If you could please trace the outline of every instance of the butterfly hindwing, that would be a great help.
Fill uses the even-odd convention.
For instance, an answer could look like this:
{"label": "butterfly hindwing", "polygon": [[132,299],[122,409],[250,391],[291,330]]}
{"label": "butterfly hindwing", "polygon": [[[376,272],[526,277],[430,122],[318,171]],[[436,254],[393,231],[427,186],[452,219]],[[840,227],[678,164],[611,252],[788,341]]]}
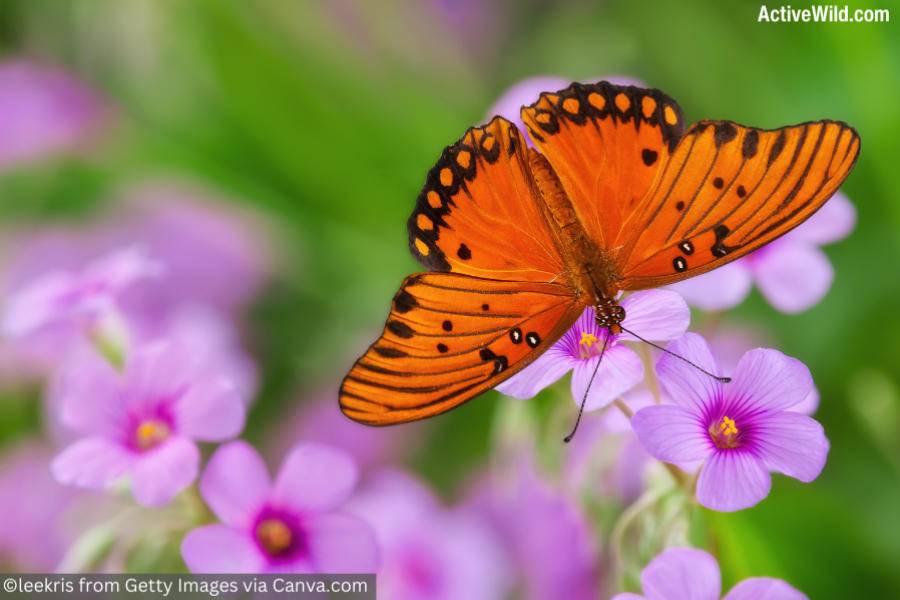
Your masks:
{"label": "butterfly hindwing", "polygon": [[563,270],[555,239],[543,212],[528,165],[527,148],[524,138],[515,125],[499,116],[485,125],[469,129],[460,140],[445,149],[437,163],[428,174],[414,211],[408,221],[409,243],[412,254],[431,271],[451,272],[507,281],[549,281]]}
{"label": "butterfly hindwing", "polygon": [[493,387],[527,365],[557,340],[579,316],[581,308],[576,305],[568,287],[556,284],[489,280],[454,274],[422,273],[408,277],[393,300],[392,309],[382,335],[357,362],[343,381],[340,392],[340,407],[349,418],[371,425],[386,425],[420,419],[444,412]]}
{"label": "butterfly hindwing", "polygon": [[857,133],[844,123],[829,121],[814,122],[772,130],[761,130],[726,121],[702,121],[693,126],[681,141],[639,211],[625,227],[634,233],[620,254],[623,289],[638,289],[659,286],[705,272],[738,258],[788,232],[813,214],[838,188],[849,173],[857,157],[860,145]]}
{"label": "butterfly hindwing", "polygon": [[600,82],[593,84],[574,83],[564,90],[542,94],[536,103],[522,109],[521,116],[538,148],[551,164],[585,230],[598,245],[611,250],[618,247],[622,226],[645,196],[658,172],[667,162],[683,131],[683,116],[676,102],[658,90]]}

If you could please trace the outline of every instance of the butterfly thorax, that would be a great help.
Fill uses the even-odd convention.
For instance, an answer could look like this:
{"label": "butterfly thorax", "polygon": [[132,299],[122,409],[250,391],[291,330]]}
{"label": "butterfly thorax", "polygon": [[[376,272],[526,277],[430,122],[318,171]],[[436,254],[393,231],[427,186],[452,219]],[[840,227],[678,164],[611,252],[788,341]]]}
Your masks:
{"label": "butterfly thorax", "polygon": [[566,266],[571,285],[577,292],[578,297],[586,304],[601,307],[618,306],[614,300],[618,291],[614,284],[620,278],[615,269],[615,261],[588,235],[559,179],[546,159],[538,152],[531,150],[529,154],[530,167],[544,208],[549,218],[559,251]]}

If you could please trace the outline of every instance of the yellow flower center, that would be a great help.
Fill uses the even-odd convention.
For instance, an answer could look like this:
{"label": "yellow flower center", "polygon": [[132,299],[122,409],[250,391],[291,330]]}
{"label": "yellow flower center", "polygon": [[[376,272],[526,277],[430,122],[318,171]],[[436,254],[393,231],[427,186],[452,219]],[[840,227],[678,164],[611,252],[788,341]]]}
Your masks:
{"label": "yellow flower center", "polygon": [[171,432],[169,427],[165,422],[158,420],[152,419],[143,422],[138,426],[135,433],[136,443],[137,447],[141,450],[148,450],[154,448],[167,439]]}
{"label": "yellow flower center", "polygon": [[259,542],[270,555],[278,555],[284,553],[291,545],[293,537],[291,530],[282,520],[275,518],[269,518],[260,522],[256,529],[256,536]]}
{"label": "yellow flower center", "polygon": [[734,419],[724,415],[717,424],[713,424],[710,428],[710,435],[718,447],[723,448],[735,448],[738,444],[738,438],[739,430]]}
{"label": "yellow flower center", "polygon": [[599,341],[598,337],[591,333],[582,331],[579,343],[580,348],[579,351],[581,358],[586,359],[592,356],[593,352],[593,348]]}

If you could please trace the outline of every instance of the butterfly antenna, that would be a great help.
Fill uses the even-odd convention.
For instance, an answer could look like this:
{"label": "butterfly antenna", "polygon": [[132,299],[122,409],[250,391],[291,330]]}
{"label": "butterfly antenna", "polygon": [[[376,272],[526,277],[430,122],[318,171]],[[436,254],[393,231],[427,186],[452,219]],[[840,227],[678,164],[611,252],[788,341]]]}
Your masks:
{"label": "butterfly antenna", "polygon": [[732,379],[729,377],[716,375],[708,371],[684,357],[642,337],[620,325],[621,329],[625,332],[633,336],[639,340],[669,355],[681,360],[705,374],[723,383],[729,383]]}
{"label": "butterfly antenna", "polygon": [[567,443],[571,442],[579,426],[584,410],[589,391],[598,371],[604,355],[610,335],[608,331],[604,337],[604,339],[599,356],[599,358],[591,376],[581,402],[575,423],[570,433],[564,438],[564,442]]}

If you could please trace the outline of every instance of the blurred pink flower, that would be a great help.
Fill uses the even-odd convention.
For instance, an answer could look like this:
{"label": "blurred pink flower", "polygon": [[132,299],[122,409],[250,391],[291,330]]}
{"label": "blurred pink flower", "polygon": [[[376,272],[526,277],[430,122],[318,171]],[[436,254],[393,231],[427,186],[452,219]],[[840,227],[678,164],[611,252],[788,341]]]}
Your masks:
{"label": "blurred pink flower", "polygon": [[74,496],[73,490],[60,485],[51,477],[49,467],[53,451],[42,442],[32,440],[20,443],[5,450],[0,458],[0,510],[3,516],[0,520],[0,564],[25,572],[46,572],[53,571],[61,559],[69,541],[61,521],[62,515]]}
{"label": "blurred pink flower", "polygon": [[167,277],[162,281],[133,290],[125,300],[126,307],[133,312],[150,316],[162,313],[182,303],[202,304],[228,312],[243,309],[260,291],[271,275],[273,258],[272,235],[256,215],[241,209],[235,203],[214,199],[203,191],[182,185],[158,183],[135,187],[126,192],[123,207],[112,216],[107,227],[112,238],[133,240],[141,244],[165,266]]}
{"label": "blurred pink flower", "polygon": [[80,149],[88,145],[106,122],[109,112],[100,97],[86,85],[61,68],[17,59],[0,61],[0,172],[25,163]]}
{"label": "blurred pink flower", "polygon": [[[604,412],[585,416],[578,433],[569,445],[565,463],[566,482],[577,490],[584,489],[603,498],[613,497],[626,506],[643,492],[646,467],[652,462],[652,458],[643,447],[633,432],[629,420],[617,406],[609,406]],[[632,412],[654,404],[653,394],[642,385],[622,394],[621,399]]]}
{"label": "blurred pink flower", "polygon": [[191,187],[172,183],[157,183],[129,188],[118,206],[107,216],[87,226],[49,227],[15,235],[16,243],[7,245],[2,287],[9,293],[40,277],[59,270],[81,270],[87,264],[121,247],[138,247],[162,265],[164,277],[135,287],[122,300],[125,313],[146,318],[159,318],[183,304],[201,304],[228,312],[242,309],[258,294],[270,277],[273,269],[273,235],[256,214]]}
{"label": "blurred pink flower", "polygon": [[53,328],[87,331],[103,318],[116,311],[120,298],[128,288],[143,280],[156,278],[163,272],[160,264],[151,258],[139,247],[133,246],[107,254],[78,270],[53,270],[31,281],[13,293],[7,302],[3,314],[2,325],[3,335],[12,338],[21,338]]}
{"label": "blurred pink flower", "polygon": [[62,397],[54,404],[60,408],[62,422],[72,430],[85,436],[63,450],[53,461],[52,468],[55,478],[62,483],[90,489],[106,488],[125,475],[130,475],[134,497],[141,505],[156,506],[165,504],[196,479],[200,456],[195,441],[223,441],[238,435],[244,426],[245,403],[227,378],[221,375],[213,377],[205,371],[191,372],[193,365],[186,348],[164,343],[157,343],[130,351],[122,374],[92,351],[77,352],[64,366],[59,380],[53,387]]}
{"label": "blurred pink flower", "polygon": [[[589,307],[567,333],[548,350],[527,367],[495,388],[503,394],[522,399],[530,398],[546,387],[554,383],[571,370],[571,390],[574,403],[579,404],[587,391],[588,397],[584,407],[586,411],[602,408],[639,383],[644,377],[643,361],[636,352],[621,343],[639,340],[626,331],[610,336],[607,330],[596,323],[594,308]],[[685,332],[690,322],[690,310],[678,294],[665,290],[649,290],[628,295],[620,302],[627,315],[621,326],[648,340],[657,341],[673,340]],[[605,344],[606,348],[601,361],[600,354]],[[590,383],[595,368],[598,372]]]}
{"label": "blurred pink flower", "polygon": [[[670,548],[653,559],[642,572],[641,581],[644,595],[629,593],[619,593],[611,600],[719,600],[721,593],[721,575],[715,558],[707,552],[692,548]],[[806,600],[806,596],[782,580],[763,577],[755,577],[740,581],[722,600]]]}
{"label": "blurred pink flower", "polygon": [[755,282],[762,294],[773,307],[784,313],[799,313],[812,307],[824,297],[831,285],[834,273],[827,256],[819,247],[845,238],[855,228],[856,209],[843,193],[837,192],[825,205],[806,222],[788,234],[735,262],[705,274],[670,286],[674,290],[683,295],[690,304],[704,310],[723,310],[736,306],[744,300]]}
{"label": "blurred pink flower", "polygon": [[516,466],[494,475],[475,490],[471,503],[472,508],[483,511],[497,529],[522,581],[524,592],[522,597],[538,600],[549,598],[565,598],[570,600],[593,599],[599,597],[601,587],[600,560],[596,535],[587,516],[583,513],[577,501],[542,478],[528,458],[521,458]]}
{"label": "blurred pink flower", "polygon": [[[824,467],[830,445],[820,424],[808,416],[787,410],[805,398],[812,387],[812,375],[803,363],[772,349],[756,349],[746,353],[738,363],[731,382],[723,384],[671,355],[662,356],[656,367],[660,382],[673,403],[650,406],[637,411],[631,421],[635,432],[648,452],[659,460],[676,464],[703,461],[697,483],[697,500],[703,506],[719,511],[735,511],[755,505],[768,495],[771,485],[770,471],[776,471],[805,482],[816,480]],[[714,374],[719,370],[705,341],[697,334],[687,334],[667,348]]]}
{"label": "blurred pink flower", "polygon": [[369,485],[350,502],[350,510],[373,525],[382,553],[382,566],[378,574],[378,596],[411,600],[454,600],[460,598],[471,600],[491,600],[505,597],[510,590],[511,581],[508,564],[499,541],[487,523],[470,511],[444,508],[422,483],[399,471],[383,471],[371,479]]}
{"label": "blurred pink flower", "polygon": [[273,483],[260,456],[250,445],[242,441],[235,441],[219,448],[211,459],[202,477],[200,487],[203,498],[222,523],[200,527],[191,531],[182,542],[182,556],[192,573],[321,572],[326,573],[372,573],[378,568],[378,550],[371,528],[363,521],[340,510],[356,485],[357,471],[352,459],[339,451],[314,443],[301,444],[289,453]]}
{"label": "blurred pink flower", "polygon": [[233,321],[218,311],[203,305],[186,303],[170,311],[164,322],[146,323],[134,320],[131,324],[134,328],[133,336],[140,345],[163,339],[185,349],[186,358],[190,361],[186,367],[199,379],[216,377],[220,374],[225,374],[238,395],[247,405],[251,403],[257,390],[258,376],[257,368],[253,359],[242,346],[237,329]]}

